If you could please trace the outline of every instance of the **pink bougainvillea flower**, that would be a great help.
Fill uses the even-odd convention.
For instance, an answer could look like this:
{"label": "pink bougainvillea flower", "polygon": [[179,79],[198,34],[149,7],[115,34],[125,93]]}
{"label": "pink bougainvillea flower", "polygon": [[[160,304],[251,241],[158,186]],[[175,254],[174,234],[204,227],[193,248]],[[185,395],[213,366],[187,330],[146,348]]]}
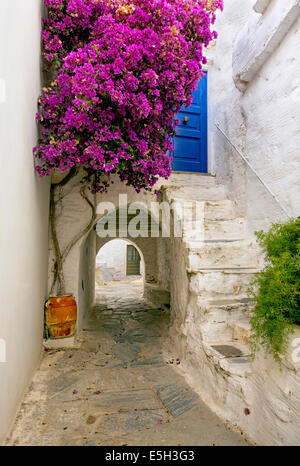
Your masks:
{"label": "pink bougainvillea flower", "polygon": [[192,94],[203,74],[202,67],[206,62],[204,50],[217,35],[212,29],[215,19],[216,10],[224,8],[221,0],[105,0],[44,0],[48,10],[42,34],[45,60],[55,69],[56,77],[49,86],[43,88],[43,93],[39,100],[39,111],[36,116],[41,128],[39,143],[34,149],[39,177],[49,176],[54,168],[66,173],[73,167],[82,168],[93,192],[106,190],[110,176],[115,174],[126,184],[134,187],[138,193],[142,189],[151,190],[160,177],[169,178],[171,170],[172,139],[175,135],[178,122],[176,115],[183,105],[187,107],[192,103]]}

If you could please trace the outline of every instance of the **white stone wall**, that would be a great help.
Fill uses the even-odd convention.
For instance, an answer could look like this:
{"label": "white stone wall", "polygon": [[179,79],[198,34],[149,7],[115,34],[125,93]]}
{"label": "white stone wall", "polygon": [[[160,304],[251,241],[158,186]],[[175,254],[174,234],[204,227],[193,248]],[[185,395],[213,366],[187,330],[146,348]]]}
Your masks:
{"label": "white stone wall", "polygon": [[40,92],[40,36],[41,0],[0,1],[0,162],[1,166],[0,207],[2,221],[0,234],[1,278],[0,294],[1,298],[0,317],[0,345],[6,349],[6,362],[2,362],[4,353],[0,351],[0,445],[11,426],[23,394],[40,359],[43,333],[43,307],[47,292],[48,228],[49,180],[41,180],[36,176],[33,163],[32,148],[36,143],[37,135],[35,120],[35,114],[37,110],[37,99]]}
{"label": "white stone wall", "polygon": [[[179,368],[191,385],[214,412],[244,433],[244,436],[259,445],[281,445],[285,446],[300,445],[299,407],[300,365],[292,360],[292,356],[295,351],[293,343],[300,335],[300,330],[296,327],[296,332],[290,339],[290,344],[287,360],[281,365],[273,360],[272,356],[266,356],[263,351],[258,354],[252,363],[243,364],[235,363],[224,358],[219,359],[207,343],[207,339],[212,338],[221,345],[226,336],[223,327],[226,316],[217,315],[213,318],[208,315],[204,304],[200,298],[204,291],[199,286],[193,289],[189,288],[188,274],[184,272],[184,268],[173,269],[172,308],[172,323],[169,343],[165,346],[172,357],[179,357],[181,361]],[[172,245],[172,253],[180,255],[182,250],[178,239]],[[212,283],[215,294],[218,289],[218,283],[217,279]],[[218,325],[222,331],[217,334]],[[221,285],[219,291],[225,292]]]}
{"label": "white stone wall", "polygon": [[93,229],[89,234],[81,249],[80,253],[79,274],[79,278],[78,289],[79,299],[78,303],[79,309],[84,309],[86,312],[79,312],[78,315],[79,316],[78,323],[79,328],[83,327],[84,319],[87,315],[87,312],[94,301],[95,295],[95,266],[96,244],[96,235]]}
{"label": "white stone wall", "polygon": [[[249,282],[261,265],[261,257],[253,239],[244,241],[234,240],[225,242],[208,239],[201,243],[201,237],[190,246],[185,236],[181,238],[172,238],[170,242],[171,296],[171,326],[166,344],[167,357],[180,358],[181,362],[178,368],[190,384],[219,416],[244,433],[244,437],[260,445],[300,445],[299,407],[300,403],[300,328],[295,326],[295,333],[290,337],[287,353],[281,365],[261,350],[252,362],[250,341],[249,310],[247,301],[247,290]],[[234,226],[234,212],[222,201],[220,210],[217,204],[209,203],[205,212],[206,218],[215,218],[214,223],[226,233],[230,221]],[[240,355],[232,356],[220,353],[216,349],[216,344],[240,350]],[[214,227],[209,238],[216,238],[217,232]],[[232,229],[228,237],[234,238]]]}
{"label": "white stone wall", "polygon": [[[299,74],[300,30],[298,2],[292,0],[284,1],[225,0],[225,12],[218,14],[216,26],[219,34],[218,41],[208,50],[208,92],[209,166],[211,172],[216,173],[218,181],[227,187],[228,198],[236,202],[236,216],[246,218],[246,237],[251,237],[256,230],[268,228],[273,221],[284,221],[289,218],[232,146],[233,145],[246,157],[254,169],[291,216],[300,216],[299,176],[300,172],[300,119]],[[210,345],[218,343],[245,344],[250,353],[247,305],[242,302],[234,304],[236,290],[246,290],[252,272],[248,270],[225,270],[203,274],[189,269],[194,258],[179,239],[171,240],[172,318],[169,347],[173,355],[181,359],[180,368],[190,383],[214,411],[242,431],[260,445],[300,445],[299,406],[300,366],[291,359],[293,351],[292,342],[299,337],[299,327],[291,340],[288,356],[281,366],[261,351],[254,361],[230,362],[213,351]],[[202,263],[211,248],[209,244],[198,253]],[[227,246],[220,242],[220,254],[225,258]],[[251,267],[251,258],[245,254],[245,266]],[[217,123],[232,143],[228,142],[217,128]],[[228,301],[230,289],[234,299]],[[210,258],[218,263],[216,254]],[[219,304],[214,308],[210,300]]]}
{"label": "white stone wall", "polygon": [[[259,229],[268,227],[270,223],[279,220],[286,220],[288,217],[216,127],[215,123],[219,125],[231,141],[245,156],[264,182],[291,216],[298,216],[300,212],[300,192],[299,187],[300,157],[299,153],[300,139],[300,95],[299,86],[300,64],[298,58],[300,51],[300,8],[296,0],[263,2],[226,0],[224,12],[218,15],[216,25],[219,35],[216,45],[209,50],[209,61],[211,65],[208,70],[209,94],[209,131],[210,163],[211,170],[216,173],[219,180],[228,186],[231,198],[238,201],[239,212],[247,216],[249,234]],[[258,13],[253,10],[254,5],[262,13]]]}

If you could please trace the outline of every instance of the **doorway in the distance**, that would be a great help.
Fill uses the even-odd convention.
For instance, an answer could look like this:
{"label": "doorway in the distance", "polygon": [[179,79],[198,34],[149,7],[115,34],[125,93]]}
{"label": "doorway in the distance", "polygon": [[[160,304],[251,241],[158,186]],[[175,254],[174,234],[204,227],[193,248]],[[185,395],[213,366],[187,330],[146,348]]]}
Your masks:
{"label": "doorway in the distance", "polygon": [[126,274],[128,277],[131,276],[140,276],[141,272],[141,258],[139,253],[135,246],[131,245],[132,244],[127,244],[127,251],[126,270]]}
{"label": "doorway in the distance", "polygon": [[108,242],[101,247],[96,257],[95,272],[95,293],[96,302],[102,302],[104,299],[107,305],[107,299],[139,300],[142,299],[144,292],[144,286],[145,266],[141,251],[131,242],[123,239],[115,239]]}

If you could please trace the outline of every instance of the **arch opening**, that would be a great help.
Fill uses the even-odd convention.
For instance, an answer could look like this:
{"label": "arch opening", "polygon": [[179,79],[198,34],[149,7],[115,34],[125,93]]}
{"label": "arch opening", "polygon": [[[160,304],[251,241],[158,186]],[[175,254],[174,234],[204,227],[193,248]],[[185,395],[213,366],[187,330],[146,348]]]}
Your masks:
{"label": "arch opening", "polygon": [[122,300],[123,304],[134,299],[138,302],[142,300],[144,295],[145,271],[145,263],[142,251],[132,241],[125,239],[111,239],[98,249],[95,262],[95,304],[107,304],[110,298],[114,301],[118,301]]}
{"label": "arch opening", "polygon": [[[155,218],[151,218],[150,210],[146,209],[144,217],[148,219],[148,228],[139,230],[137,237],[130,236],[130,223],[133,217],[130,213],[126,218],[128,228],[127,235],[123,236],[120,228],[123,223],[123,211],[117,208],[105,212],[100,216],[82,244],[80,250],[78,294],[79,305],[78,330],[82,329],[89,315],[89,311],[93,305],[110,299],[109,294],[115,302],[127,295],[132,304],[142,301],[148,305],[157,308],[165,307],[170,308],[170,295],[169,238],[163,237],[160,223]],[[114,235],[106,234],[99,234],[99,230],[103,233],[103,227],[109,218],[117,219]],[[150,233],[150,228],[153,224],[159,233],[153,237]],[[120,291],[123,287],[124,293],[120,295]],[[106,293],[110,285],[111,291]]]}

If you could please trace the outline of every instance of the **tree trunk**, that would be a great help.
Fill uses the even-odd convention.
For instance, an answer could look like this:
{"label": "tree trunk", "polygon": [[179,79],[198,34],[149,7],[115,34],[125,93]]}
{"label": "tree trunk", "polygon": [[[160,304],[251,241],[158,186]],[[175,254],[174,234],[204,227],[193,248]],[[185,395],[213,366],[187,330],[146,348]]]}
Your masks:
{"label": "tree trunk", "polygon": [[85,192],[87,186],[82,186],[80,189],[80,195],[90,207],[92,211],[91,219],[86,227],[79,231],[62,252],[61,250],[57,236],[56,227],[56,205],[61,199],[56,200],[55,195],[56,189],[59,185],[61,187],[67,184],[70,179],[77,175],[77,170],[72,168],[69,173],[61,182],[51,185],[50,206],[50,220],[52,237],[56,260],[55,265],[53,282],[51,287],[50,296],[54,293],[56,284],[58,281],[57,290],[57,295],[60,296],[65,295],[66,291],[65,286],[65,280],[63,270],[63,265],[71,250],[91,229],[96,219],[96,207],[89,199]]}

